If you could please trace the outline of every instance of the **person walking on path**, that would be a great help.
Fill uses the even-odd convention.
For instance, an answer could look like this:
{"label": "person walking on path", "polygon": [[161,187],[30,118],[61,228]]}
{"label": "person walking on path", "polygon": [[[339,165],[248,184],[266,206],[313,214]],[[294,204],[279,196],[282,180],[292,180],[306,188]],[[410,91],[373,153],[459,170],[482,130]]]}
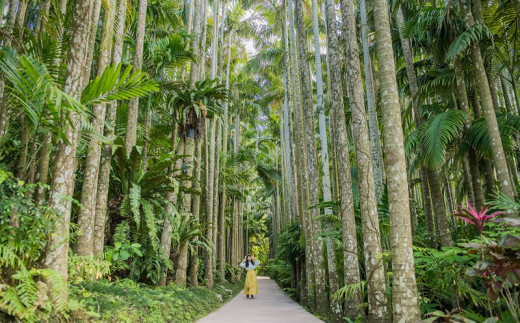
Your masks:
{"label": "person walking on path", "polygon": [[247,270],[247,274],[245,282],[244,291],[247,299],[250,295],[252,300],[258,292],[258,287],[257,278],[256,274],[255,269],[260,263],[258,260],[250,255],[247,255],[244,259],[240,266]]}

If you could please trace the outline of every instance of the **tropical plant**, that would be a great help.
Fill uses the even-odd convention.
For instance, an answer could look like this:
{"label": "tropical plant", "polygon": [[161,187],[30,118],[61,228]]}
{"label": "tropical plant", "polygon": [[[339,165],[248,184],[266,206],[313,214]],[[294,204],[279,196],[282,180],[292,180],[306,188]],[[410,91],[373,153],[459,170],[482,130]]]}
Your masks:
{"label": "tropical plant", "polygon": [[480,211],[476,211],[468,202],[468,208],[460,208],[456,213],[457,216],[464,221],[473,225],[478,231],[481,236],[485,226],[490,220],[499,215],[504,214],[503,212],[495,212],[491,214],[487,214],[488,208],[487,206],[483,207]]}

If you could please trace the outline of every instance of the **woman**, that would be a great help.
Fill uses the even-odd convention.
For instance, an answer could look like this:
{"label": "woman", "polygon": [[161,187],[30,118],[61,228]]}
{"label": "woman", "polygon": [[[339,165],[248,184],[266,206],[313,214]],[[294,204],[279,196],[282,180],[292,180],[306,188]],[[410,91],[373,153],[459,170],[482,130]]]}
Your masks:
{"label": "woman", "polygon": [[247,274],[245,282],[244,291],[248,299],[251,295],[251,300],[258,292],[257,277],[254,269],[260,264],[260,261],[248,254],[244,259],[244,261],[239,265],[243,268],[247,270]]}

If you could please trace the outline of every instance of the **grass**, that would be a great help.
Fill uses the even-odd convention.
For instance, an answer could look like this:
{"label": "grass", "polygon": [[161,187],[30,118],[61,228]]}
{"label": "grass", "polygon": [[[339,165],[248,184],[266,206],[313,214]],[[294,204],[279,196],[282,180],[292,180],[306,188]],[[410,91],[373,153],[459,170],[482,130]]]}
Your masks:
{"label": "grass", "polygon": [[193,322],[217,309],[234,296],[242,289],[243,283],[239,282],[234,284],[227,283],[217,284],[214,290],[209,290],[204,287],[185,288],[174,285],[163,287],[153,287],[142,285],[137,285],[134,281],[124,280],[119,282],[100,281],[96,282],[87,282],[72,288],[71,296],[81,303],[82,310],[71,313],[73,320],[95,322]]}

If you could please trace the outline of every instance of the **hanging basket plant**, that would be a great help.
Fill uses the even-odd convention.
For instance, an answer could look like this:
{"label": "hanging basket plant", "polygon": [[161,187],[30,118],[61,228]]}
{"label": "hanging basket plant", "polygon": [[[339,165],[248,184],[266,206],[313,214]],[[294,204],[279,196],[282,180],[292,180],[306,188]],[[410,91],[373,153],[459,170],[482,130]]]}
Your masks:
{"label": "hanging basket plant", "polygon": [[226,89],[220,84],[215,84],[218,80],[206,80],[196,83],[194,89],[185,84],[174,90],[174,94],[171,104],[179,111],[180,133],[189,138],[193,138],[196,140],[200,140],[205,130],[206,117],[210,118],[220,114],[222,109],[221,104],[227,100]]}
{"label": "hanging basket plant", "polygon": [[200,102],[195,101],[192,105],[188,107],[183,109],[182,113],[182,118],[180,126],[181,133],[185,136],[196,140],[200,140],[204,132],[205,126],[205,122],[207,114],[207,110],[204,104]]}

